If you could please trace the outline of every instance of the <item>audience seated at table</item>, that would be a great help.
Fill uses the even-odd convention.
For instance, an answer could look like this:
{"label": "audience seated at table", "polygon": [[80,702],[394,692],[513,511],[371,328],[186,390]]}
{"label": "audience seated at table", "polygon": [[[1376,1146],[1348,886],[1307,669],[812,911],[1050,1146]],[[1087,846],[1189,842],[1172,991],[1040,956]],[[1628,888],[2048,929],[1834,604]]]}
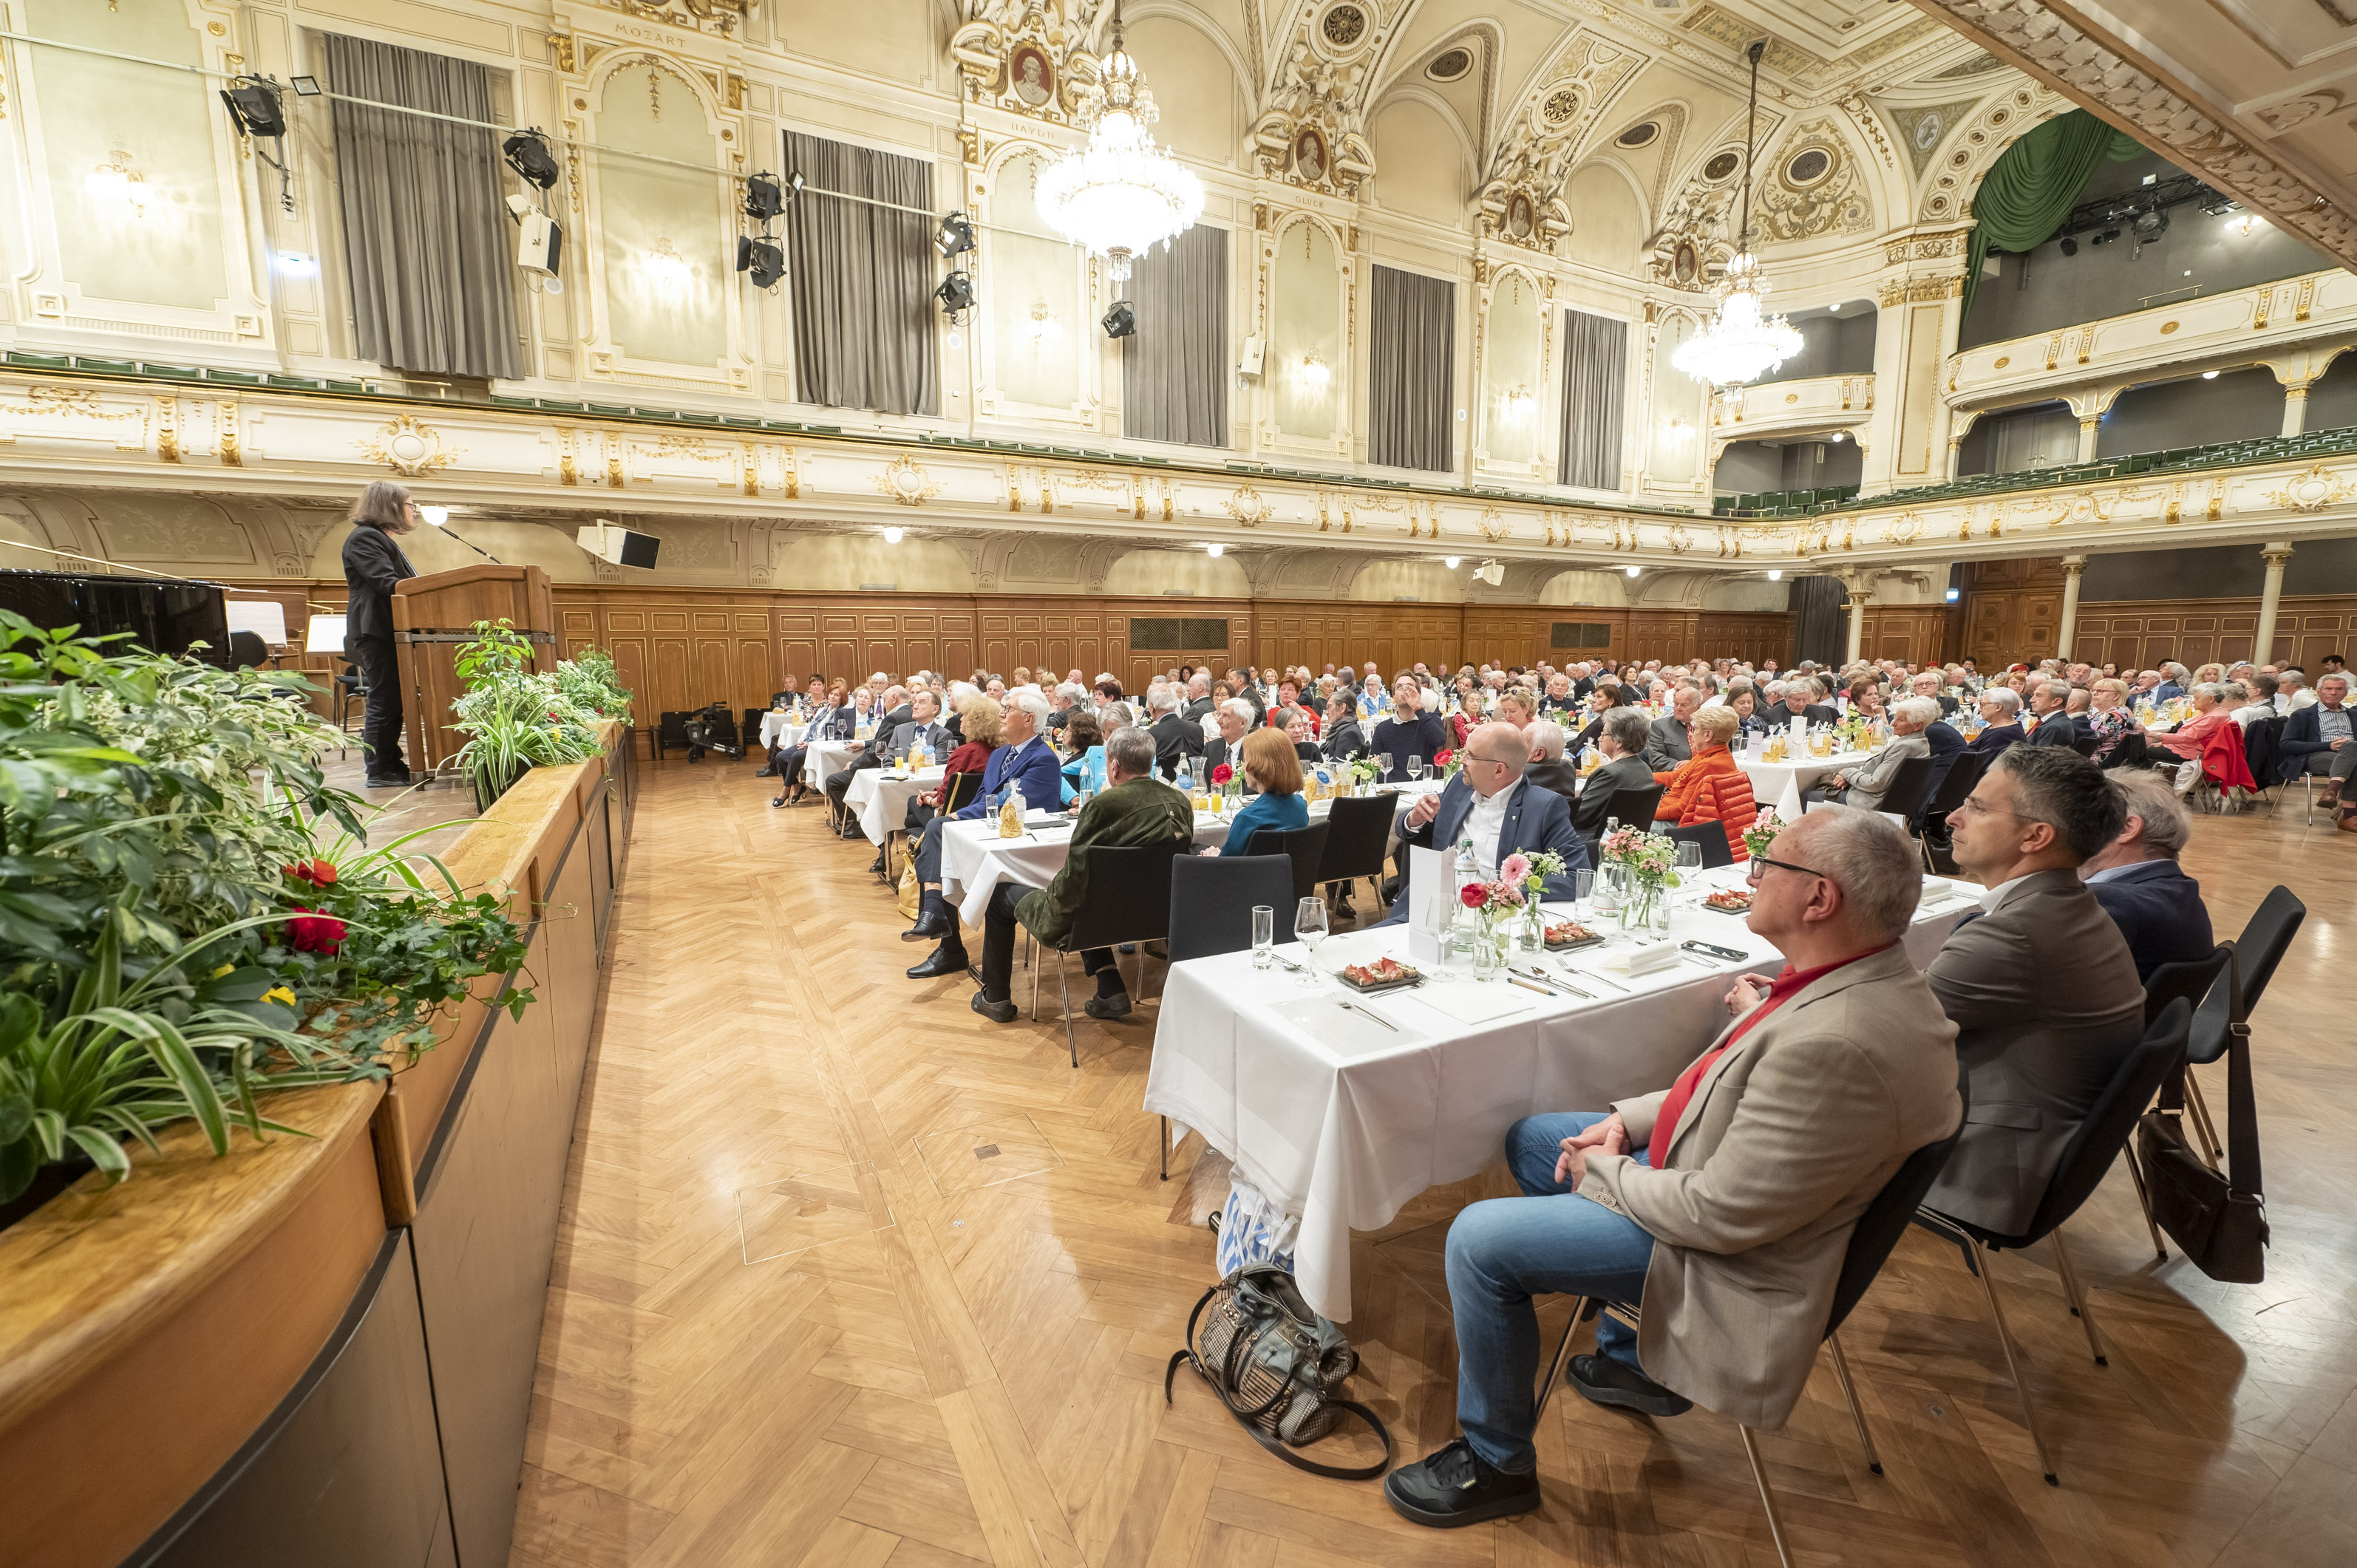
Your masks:
{"label": "audience seated at table", "polygon": [[947,821],[979,821],[990,810],[990,797],[1012,789],[1020,792],[1028,810],[1054,809],[1061,798],[1060,762],[1040,730],[1049,711],[1045,698],[1034,691],[1009,697],[1001,714],[1002,746],[989,757],[981,790],[952,818],[936,817],[924,829],[913,861],[920,887],[920,909],[915,924],[901,935],[904,941],[942,939],[934,953],[909,972],[911,978],[926,978],[964,968],[956,912],[946,902],[941,888],[942,836]]}
{"label": "audience seated at table", "polygon": [[1749,780],[1728,749],[1738,722],[1731,711],[1722,707],[1697,711],[1691,726],[1692,757],[1671,771],[1655,770],[1651,780],[1665,787],[1655,812],[1655,821],[1680,827],[1716,822],[1723,825],[1735,861],[1741,862],[1748,854],[1742,835],[1758,813]]}
{"label": "audience seated at table", "polygon": [[2190,834],[2190,818],[2184,804],[2159,776],[2140,768],[2104,774],[2124,815],[2124,824],[2108,844],[2080,864],[2079,875],[2120,930],[2143,983],[2164,963],[2205,959],[2213,950],[2212,927],[2197,882],[2183,872],[2177,860]]}
{"label": "audience seated at table", "polygon": [[1179,693],[1164,683],[1149,687],[1145,699],[1151,734],[1157,744],[1158,773],[1167,779],[1175,777],[1179,768],[1200,754],[1203,744],[1201,723],[1185,714]]}
{"label": "audience seated at table", "polygon": [[1703,705],[1702,693],[1697,685],[1682,685],[1672,695],[1672,712],[1652,721],[1644,751],[1646,762],[1657,772],[1669,773],[1693,757],[1688,729],[1695,714]]}
{"label": "audience seated at table", "polygon": [[1062,737],[1064,801],[1068,806],[1080,791],[1096,792],[1105,788],[1103,736],[1097,717],[1083,713],[1071,715]]}
{"label": "audience seated at table", "polygon": [[1822,787],[1803,791],[1804,804],[1821,802],[1848,805],[1868,810],[1881,810],[1883,798],[1900,765],[1910,758],[1930,757],[1930,743],[1925,733],[1938,719],[1938,704],[1928,698],[1910,697],[1897,703],[1889,715],[1892,734],[1889,742],[1864,760],[1832,775]]}
{"label": "audience seated at table", "polygon": [[[2080,866],[2120,836],[2123,800],[2093,763],[2065,748],[2016,746],[1997,754],[1966,801],[1948,817],[1953,859],[1964,873],[1983,884],[1982,912],[1960,919],[1925,972],[1933,993],[1960,1032],[1956,1048],[1968,1071],[1970,1112],[1963,1138],[1925,1202],[1935,1210],[2007,1235],[2025,1230],[2072,1135],[2142,1031],[2144,996],[2136,963],[2119,928],[2079,875]],[[2053,955],[2067,955],[2067,973],[2052,967]]]}
{"label": "audience seated at table", "polygon": [[838,678],[827,690],[823,700],[813,711],[801,742],[791,746],[773,746],[770,760],[780,784],[780,794],[770,803],[777,808],[797,803],[809,791],[801,776],[810,746],[823,740],[849,740],[855,734],[856,715],[850,704],[847,682]]}
{"label": "audience seated at table", "polygon": [[1779,833],[1772,856],[1751,863],[1754,900],[1745,924],[1785,956],[1779,975],[1738,977],[1726,1001],[1735,1018],[1672,1083],[1600,1112],[1544,1113],[1517,1121],[1505,1138],[1506,1161],[1524,1196],[1470,1204],[1451,1223],[1445,1262],[1458,1354],[1458,1438],[1386,1478],[1385,1496],[1405,1519],[1443,1529],[1528,1511],[1540,1506],[1533,1393],[1542,1357],[1534,1296],[1578,1293],[1641,1308],[1641,1331],[1599,1316],[1597,1354],[1573,1357],[1566,1378],[1590,1402],[1667,1418],[1696,1402],[1750,1426],[1774,1430],[1786,1424],[1813,1371],[1853,1225],[1910,1155],[1953,1132],[1959,1116],[1954,1030],[1900,943],[1920,897],[1916,849],[1899,827],[1870,812],[1829,808],[1811,813]]}
{"label": "audience seated at table", "polygon": [[[1304,780],[1300,759],[1293,746],[1275,731],[1261,729],[1244,737],[1236,753],[1241,777],[1249,798],[1232,821],[1226,840],[1217,849],[1205,845],[1200,854],[1240,857],[1253,853],[1251,839],[1264,830],[1276,833],[1308,826],[1308,805],[1302,794]],[[1258,853],[1271,853],[1265,844]]]}
{"label": "audience seated at table", "polygon": [[961,705],[960,723],[963,737],[944,760],[944,777],[940,784],[911,800],[906,814],[906,825],[910,833],[921,833],[926,824],[934,819],[953,779],[963,773],[985,771],[992,755],[998,749],[1001,732],[1001,709],[998,703],[961,682],[962,689],[968,693]]}
{"label": "audience seated at table", "polygon": [[1349,761],[1365,754],[1369,748],[1366,734],[1357,716],[1355,703],[1348,694],[1338,694],[1328,702],[1328,719],[1321,739],[1321,749],[1328,761],[1339,763]]}
{"label": "audience seated at table", "polygon": [[1394,686],[1392,713],[1376,725],[1370,746],[1374,753],[1392,757],[1392,768],[1384,781],[1395,782],[1407,780],[1406,763],[1410,757],[1420,757],[1427,767],[1439,751],[1452,748],[1452,738],[1436,709],[1441,699],[1437,692],[1428,692],[1411,675],[1402,677]]}
{"label": "audience seated at table", "polygon": [[1584,841],[1597,840],[1603,834],[1608,819],[1614,815],[1614,796],[1621,789],[1649,789],[1656,779],[1642,753],[1650,733],[1650,723],[1641,709],[1620,706],[1602,715],[1596,745],[1605,762],[1585,779],[1574,809],[1574,827]]}
{"label": "audience seated at table", "polygon": [[[1557,901],[1572,896],[1571,872],[1590,865],[1587,846],[1572,827],[1567,800],[1523,778],[1530,752],[1523,732],[1504,724],[1488,723],[1475,728],[1459,756],[1462,767],[1439,793],[1421,796],[1401,820],[1402,848],[1398,856],[1405,888],[1408,847],[1452,850],[1461,842],[1469,842],[1481,877],[1494,880],[1499,865],[1511,854],[1548,849],[1563,855],[1566,874],[1549,879],[1542,897]],[[1405,923],[1410,900],[1397,898],[1383,924]]]}
{"label": "audience seated at table", "polygon": [[1757,690],[1750,682],[1738,681],[1730,684],[1722,704],[1737,714],[1738,725],[1735,745],[1748,745],[1754,736],[1764,737],[1770,731],[1770,722],[1759,712],[1759,697]]}
{"label": "audience seated at table", "polygon": [[2083,736],[2083,730],[2067,709],[2072,690],[2066,680],[2055,676],[2036,686],[2029,703],[2030,719],[2036,727],[2029,729],[2028,744],[2075,747]]}
{"label": "audience seated at table", "polygon": [[1540,718],[1523,731],[1531,754],[1524,771],[1525,779],[1573,801],[1580,790],[1577,762],[1566,755],[1567,741],[1561,725],[1550,718]]}
{"label": "audience seated at table", "polygon": [[1254,728],[1254,714],[1251,703],[1242,697],[1233,697],[1217,704],[1211,716],[1216,732],[1201,743],[1200,758],[1191,769],[1195,787],[1201,789],[1211,786],[1213,772],[1222,766],[1235,769],[1242,742]]}
{"label": "audience seated at table", "polygon": [[2194,714],[2170,730],[2147,730],[2147,739],[2156,761],[2166,761],[2162,752],[2178,760],[2176,774],[2177,789],[2180,794],[2190,791],[2202,778],[2202,754],[2212,734],[2233,724],[2223,686],[2216,683],[2196,683],[2188,693]]}
{"label": "audience seated at table", "polygon": [[1983,729],[1967,743],[1967,750],[1992,756],[2026,739],[2026,732],[2019,720],[2022,705],[2020,695],[2007,687],[1993,686],[1982,693],[1978,710],[1984,722]]}
{"label": "audience seated at table", "polygon": [[2325,777],[2329,781],[2319,792],[2318,803],[2337,811],[2353,771],[2357,771],[2357,744],[2352,744],[2352,712],[2348,703],[2352,680],[2345,672],[2321,675],[2315,688],[2317,702],[2294,711],[2285,723],[2279,746],[2278,775],[2287,781],[2305,774]]}
{"label": "audience seated at table", "polygon": [[1832,725],[1839,716],[1831,706],[1816,701],[1814,684],[1804,678],[1796,677],[1789,681],[1771,683],[1768,690],[1771,706],[1766,716],[1770,725],[1780,728],[1788,727],[1792,717],[1802,717],[1811,725]]}

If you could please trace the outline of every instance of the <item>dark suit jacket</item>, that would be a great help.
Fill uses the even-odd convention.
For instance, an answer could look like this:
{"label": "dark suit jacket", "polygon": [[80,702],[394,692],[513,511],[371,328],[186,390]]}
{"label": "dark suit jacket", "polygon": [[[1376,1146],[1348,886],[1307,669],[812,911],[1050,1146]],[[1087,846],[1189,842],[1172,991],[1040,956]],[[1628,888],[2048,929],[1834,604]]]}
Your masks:
{"label": "dark suit jacket", "polygon": [[2141,862],[2101,875],[2104,880],[2088,882],[2087,887],[2118,928],[2136,963],[2139,982],[2147,982],[2161,964],[2206,958],[2213,950],[2212,928],[2196,880],[2186,875],[2176,861],[2164,859]]}
{"label": "dark suit jacket", "polygon": [[1213,769],[1224,764],[1240,770],[1240,745],[1233,753],[1223,736],[1215,736],[1202,743],[1200,768],[1194,770],[1198,788],[1209,787]]}
{"label": "dark suit jacket", "polygon": [[[1586,845],[1570,823],[1569,803],[1564,798],[1526,779],[1517,780],[1510,796],[1496,850],[1501,864],[1510,854],[1544,849],[1560,853],[1566,867],[1565,875],[1549,879],[1541,897],[1558,901],[1573,897],[1571,872],[1590,866]],[[1474,793],[1460,773],[1445,787],[1436,816],[1421,827],[1403,832],[1404,845],[1446,849],[1456,843],[1472,810]],[[1405,924],[1408,915],[1409,899],[1398,897],[1383,924]]]}
{"label": "dark suit jacket", "polygon": [[1334,762],[1351,760],[1366,753],[1369,747],[1364,733],[1355,718],[1346,718],[1337,723],[1331,724],[1322,741],[1324,756]]}
{"label": "dark suit jacket", "polygon": [[[912,747],[920,739],[920,727],[914,719],[895,725],[880,755],[883,758],[894,759]],[[957,743],[950,737],[947,728],[937,719],[931,724],[930,736],[926,737],[941,757],[945,757]]]}
{"label": "dark suit jacket", "polygon": [[881,767],[886,755],[892,750],[889,738],[901,726],[913,722],[912,704],[905,703],[888,711],[874,726],[869,741],[851,765],[854,769]]}
{"label": "dark suit jacket", "polygon": [[[1963,1137],[1925,1201],[1934,1210],[2012,1236],[2025,1230],[2068,1143],[2143,1028],[2144,992],[2125,938],[2074,871],[2053,869],[2031,874],[2008,889],[1996,909],[1958,922],[1924,973],[1950,1020],[1958,1026],[1957,1053],[1969,1076],[1969,1108]],[[2058,983],[2050,961],[2054,954],[2069,954],[2068,983]]]}
{"label": "dark suit jacket", "polygon": [[1608,817],[1611,816],[1613,797],[1620,789],[1641,789],[1653,788],[1653,776],[1644,757],[1631,755],[1609,760],[1587,779],[1574,809],[1574,826],[1585,839],[1601,835]]}
{"label": "dark suit jacket", "polygon": [[367,639],[390,641],[394,634],[389,600],[398,584],[418,575],[391,535],[374,524],[355,523],[342,546],[341,558],[349,589],[346,641]]}
{"label": "dark suit jacket", "polygon": [[1523,776],[1526,780],[1559,795],[1568,801],[1574,800],[1580,791],[1577,766],[1565,760],[1555,759],[1527,764]]}
{"label": "dark suit jacket", "polygon": [[1208,695],[1189,700],[1179,711],[1182,716],[1200,725],[1200,720],[1211,714],[1215,704],[1214,699]]}
{"label": "dark suit jacket", "polygon": [[2029,735],[2029,745],[2073,746],[2092,733],[2092,726],[2083,716],[2058,714],[2041,718],[2038,727]]}
{"label": "dark suit jacket", "polygon": [[2018,723],[1987,725],[1967,746],[1966,749],[1973,752],[1992,755],[2026,739],[2023,728]]}
{"label": "dark suit jacket", "polygon": [[1203,746],[1199,721],[1174,714],[1167,714],[1150,725],[1149,732],[1157,745],[1157,773],[1166,779],[1174,777],[1179,761],[1199,755]]}
{"label": "dark suit jacket", "polygon": [[1839,715],[1834,708],[1825,704],[1807,703],[1797,715],[1781,700],[1768,709],[1764,715],[1771,728],[1787,728],[1794,716],[1805,718],[1811,725],[1837,723]]}
{"label": "dark suit jacket", "polygon": [[2281,779],[2296,778],[2304,768],[2308,756],[2330,751],[2330,746],[2321,734],[2321,703],[2315,703],[2294,711],[2285,721],[2278,743],[2276,772]]}

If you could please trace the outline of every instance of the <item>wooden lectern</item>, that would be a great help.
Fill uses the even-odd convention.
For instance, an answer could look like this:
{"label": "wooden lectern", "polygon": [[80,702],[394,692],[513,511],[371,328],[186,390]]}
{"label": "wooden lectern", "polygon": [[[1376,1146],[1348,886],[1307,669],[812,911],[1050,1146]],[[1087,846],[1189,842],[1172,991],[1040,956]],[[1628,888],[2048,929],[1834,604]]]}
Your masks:
{"label": "wooden lectern", "polygon": [[533,642],[535,669],[552,671],[556,661],[555,619],[549,577],[537,566],[484,564],[411,578],[400,584],[391,600],[411,765],[419,770],[442,767],[461,749],[464,738],[450,727],[451,705],[463,689],[453,667],[457,648],[474,639],[475,622],[505,619]]}

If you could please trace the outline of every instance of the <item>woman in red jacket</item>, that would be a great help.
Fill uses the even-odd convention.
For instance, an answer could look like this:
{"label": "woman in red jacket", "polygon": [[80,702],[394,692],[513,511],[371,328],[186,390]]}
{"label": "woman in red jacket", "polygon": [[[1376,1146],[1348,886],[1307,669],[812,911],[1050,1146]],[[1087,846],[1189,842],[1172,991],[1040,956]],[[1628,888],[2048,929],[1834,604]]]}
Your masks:
{"label": "woman in red jacket", "polygon": [[1672,771],[1654,773],[1654,780],[1666,788],[1656,811],[1656,820],[1684,827],[1713,821],[1723,824],[1733,858],[1739,863],[1749,858],[1742,834],[1757,816],[1757,807],[1748,778],[1735,761],[1729,747],[1740,722],[1732,710],[1723,705],[1697,710],[1689,724],[1693,757]]}

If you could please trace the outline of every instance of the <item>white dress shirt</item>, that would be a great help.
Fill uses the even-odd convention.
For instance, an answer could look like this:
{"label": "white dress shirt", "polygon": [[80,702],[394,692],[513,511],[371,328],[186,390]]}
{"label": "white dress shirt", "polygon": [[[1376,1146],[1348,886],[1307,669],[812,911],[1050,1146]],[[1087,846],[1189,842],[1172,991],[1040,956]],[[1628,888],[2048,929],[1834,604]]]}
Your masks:
{"label": "white dress shirt", "polygon": [[1493,879],[1497,876],[1499,843],[1512,787],[1507,787],[1486,798],[1476,795],[1460,834],[1471,839],[1476,864],[1485,879]]}
{"label": "white dress shirt", "polygon": [[2008,879],[1985,890],[1980,899],[1984,912],[1993,912],[2010,890],[2035,872]]}

